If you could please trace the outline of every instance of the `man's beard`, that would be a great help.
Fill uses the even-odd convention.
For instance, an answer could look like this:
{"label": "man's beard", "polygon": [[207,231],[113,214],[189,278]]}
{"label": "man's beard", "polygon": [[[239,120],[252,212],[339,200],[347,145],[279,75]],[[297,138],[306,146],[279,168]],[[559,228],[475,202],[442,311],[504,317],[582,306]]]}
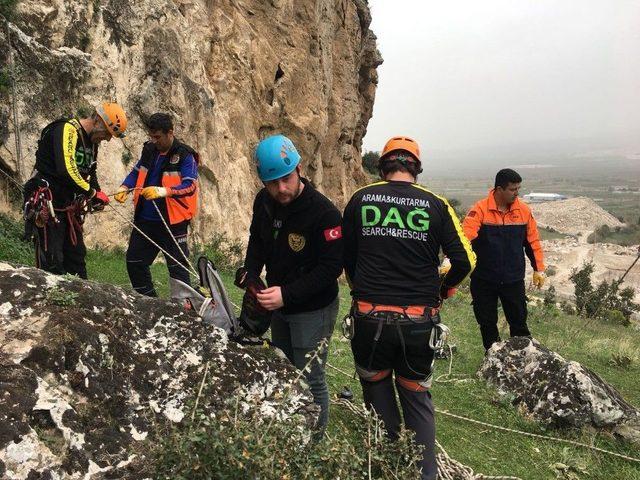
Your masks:
{"label": "man's beard", "polygon": [[299,180],[295,191],[290,194],[285,194],[283,199],[281,194],[278,194],[278,195],[276,199],[280,204],[285,205],[285,206],[289,204],[299,196],[301,189],[301,180]]}

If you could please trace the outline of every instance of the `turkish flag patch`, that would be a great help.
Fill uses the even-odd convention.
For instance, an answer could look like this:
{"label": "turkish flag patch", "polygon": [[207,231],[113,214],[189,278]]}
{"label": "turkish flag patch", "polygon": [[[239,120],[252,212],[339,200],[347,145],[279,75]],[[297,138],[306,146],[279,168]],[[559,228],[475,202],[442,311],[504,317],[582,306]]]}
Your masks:
{"label": "turkish flag patch", "polygon": [[325,239],[327,242],[336,240],[342,238],[342,228],[341,226],[337,226],[332,228],[326,229],[324,231],[324,235]]}

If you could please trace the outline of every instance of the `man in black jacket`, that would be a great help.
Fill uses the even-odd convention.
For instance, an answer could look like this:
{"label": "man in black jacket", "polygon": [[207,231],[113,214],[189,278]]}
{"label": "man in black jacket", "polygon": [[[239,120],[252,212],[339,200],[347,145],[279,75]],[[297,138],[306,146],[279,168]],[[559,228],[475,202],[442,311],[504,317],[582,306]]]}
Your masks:
{"label": "man in black jacket", "polygon": [[84,118],[61,118],[49,124],[42,130],[37,149],[34,173],[24,186],[25,204],[26,236],[34,238],[36,254],[36,266],[52,273],[61,274],[70,273],[86,279],[86,248],[84,244],[82,226],[84,215],[89,209],[100,210],[110,201],[101,190],[97,178],[98,144],[115,137],[124,138],[128,120],[122,107],[114,103],[103,103],[98,105],[91,115]]}
{"label": "man in black jacket", "polygon": [[[434,411],[430,393],[434,352],[430,345],[431,334],[439,323],[439,309],[442,299],[452,295],[456,286],[468,275],[475,265],[475,256],[454,212],[447,200],[432,193],[415,182],[421,170],[419,144],[407,137],[394,137],[385,145],[379,164],[381,180],[355,192],[344,211],[344,256],[345,270],[352,289],[353,304],[351,314],[353,326],[351,345],[366,404],[380,414],[390,438],[396,438],[400,429],[400,417],[394,389],[394,378],[406,426],[415,432],[416,442],[423,445],[422,480],[434,480],[437,475],[435,451],[435,428]],[[440,249],[449,257],[452,266],[441,281],[438,271]]]}
{"label": "man in black jacket", "polygon": [[[257,195],[254,202],[249,241],[244,265],[247,275],[257,279],[265,266],[268,287],[257,294],[257,300],[262,307],[273,312],[271,331],[273,344],[282,350],[297,368],[302,369],[311,361],[305,374],[315,401],[322,408],[317,427],[323,430],[328,420],[329,398],[324,372],[329,340],[332,334],[338,310],[338,288],[337,279],[342,269],[342,238],[340,213],[330,200],[316,190],[300,173],[300,156],[291,141],[286,136],[276,135],[262,140],[256,150],[258,173],[265,186]],[[315,359],[308,358],[307,354],[316,355]],[[323,340],[326,346],[318,348]]]}

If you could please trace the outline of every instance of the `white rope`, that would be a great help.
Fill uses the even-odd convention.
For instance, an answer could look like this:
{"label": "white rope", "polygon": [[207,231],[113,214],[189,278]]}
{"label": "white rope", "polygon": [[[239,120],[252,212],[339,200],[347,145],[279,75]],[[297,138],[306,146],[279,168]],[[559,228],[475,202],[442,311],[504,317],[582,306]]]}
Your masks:
{"label": "white rope", "polygon": [[[537,434],[500,426],[481,421],[460,415],[454,414],[447,411],[436,408],[435,411],[439,414],[497,430],[549,441],[561,443],[588,449],[616,457],[633,462],[640,463],[640,458],[633,457],[611,451],[576,441],[552,436]],[[331,365],[327,361],[326,365],[351,379],[351,375]],[[476,477],[479,478],[513,478],[511,477],[486,477]]]}
{"label": "white rope", "polygon": [[[169,235],[173,240],[177,248],[181,253],[187,264],[193,272],[196,272],[195,268],[193,267],[184,251],[180,246],[176,238],[173,234],[170,228],[156,203],[156,199],[151,201],[157,213],[165,227]],[[197,279],[199,277],[198,273],[195,273]]]}
{"label": "white rope", "polygon": [[[492,476],[474,473],[473,469],[451,458],[439,442],[436,441],[436,445],[440,451],[436,456],[436,460],[438,467],[438,478],[442,480],[522,480],[521,478],[512,476]],[[332,399],[332,403],[345,408],[354,414],[366,420],[370,429],[370,421],[374,414],[362,405],[358,405],[345,399]],[[369,441],[367,446],[371,447],[371,441]],[[372,464],[369,460],[369,468]],[[369,457],[372,452],[369,450]]]}
{"label": "white rope", "polygon": [[106,204],[111,207],[114,212],[121,217],[124,221],[132,226],[136,230],[153,245],[161,251],[165,255],[189,273],[193,273],[198,278],[198,274],[193,269],[190,264],[186,266],[181,263],[172,256],[164,249],[161,247],[147,235],[133,222],[127,218],[121,213],[110,203]]}
{"label": "white rope", "polygon": [[526,432],[506,427],[496,425],[441,410],[436,408],[436,412],[440,414],[461,420],[471,423],[498,430],[530,437],[556,442],[563,443],[588,449],[616,457],[633,462],[640,463],[640,458],[628,456],[590,445],[572,440],[556,437]]}
{"label": "white rope", "polygon": [[12,109],[13,113],[14,136],[16,152],[16,161],[18,180],[22,181],[22,168],[21,145],[20,131],[17,110],[17,101],[16,84],[15,80],[16,76],[15,69],[15,64],[13,60],[13,55],[10,37],[10,31],[9,22],[7,18],[3,16],[5,22],[8,50],[8,61],[11,72]]}

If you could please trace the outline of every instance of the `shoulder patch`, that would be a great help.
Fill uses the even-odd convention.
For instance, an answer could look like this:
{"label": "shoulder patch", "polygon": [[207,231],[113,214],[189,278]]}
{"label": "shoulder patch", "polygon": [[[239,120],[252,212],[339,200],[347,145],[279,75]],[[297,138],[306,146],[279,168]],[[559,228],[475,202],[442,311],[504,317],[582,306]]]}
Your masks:
{"label": "shoulder patch", "polygon": [[295,252],[299,252],[305,247],[306,241],[305,237],[303,235],[295,233],[290,233],[288,236],[288,243],[291,249]]}
{"label": "shoulder patch", "polygon": [[336,226],[336,227],[325,229],[323,233],[324,233],[325,240],[328,242],[336,240],[342,238],[342,227],[340,226]]}
{"label": "shoulder patch", "polygon": [[468,212],[467,216],[470,217],[475,217],[477,214],[478,213],[474,210],[472,210]]}

